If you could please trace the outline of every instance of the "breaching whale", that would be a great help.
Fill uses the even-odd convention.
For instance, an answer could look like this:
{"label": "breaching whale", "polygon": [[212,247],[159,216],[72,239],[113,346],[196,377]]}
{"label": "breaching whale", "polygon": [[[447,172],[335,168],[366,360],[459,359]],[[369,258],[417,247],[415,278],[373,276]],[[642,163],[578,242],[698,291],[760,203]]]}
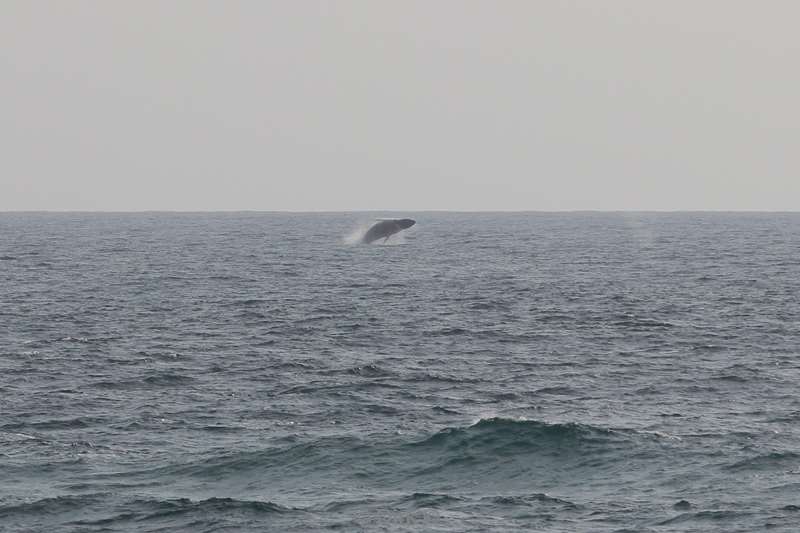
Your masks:
{"label": "breaching whale", "polygon": [[386,220],[382,220],[373,225],[367,232],[362,239],[362,242],[368,244],[380,239],[383,238],[385,242],[390,236],[403,230],[409,228],[415,224],[415,220],[409,219],[390,219]]}

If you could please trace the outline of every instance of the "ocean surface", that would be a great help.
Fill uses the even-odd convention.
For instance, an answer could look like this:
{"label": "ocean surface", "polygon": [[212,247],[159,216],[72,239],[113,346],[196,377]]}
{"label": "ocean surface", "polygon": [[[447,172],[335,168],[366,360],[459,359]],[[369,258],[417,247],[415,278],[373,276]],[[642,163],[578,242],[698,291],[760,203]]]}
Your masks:
{"label": "ocean surface", "polygon": [[713,532],[796,531],[800,522],[800,214],[666,213],[424,213],[394,213],[416,219],[417,225],[383,245],[353,244],[379,213],[267,214],[0,214],[0,532],[373,531]]}

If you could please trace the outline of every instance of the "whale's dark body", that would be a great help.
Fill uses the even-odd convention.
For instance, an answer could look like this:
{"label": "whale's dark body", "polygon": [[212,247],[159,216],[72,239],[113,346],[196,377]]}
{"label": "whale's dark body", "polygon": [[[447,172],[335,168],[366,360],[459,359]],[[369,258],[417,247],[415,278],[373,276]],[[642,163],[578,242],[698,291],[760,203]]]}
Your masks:
{"label": "whale's dark body", "polygon": [[391,220],[382,220],[371,227],[363,237],[362,242],[368,244],[382,238],[386,240],[390,236],[414,225],[415,221],[411,219],[395,219]]}

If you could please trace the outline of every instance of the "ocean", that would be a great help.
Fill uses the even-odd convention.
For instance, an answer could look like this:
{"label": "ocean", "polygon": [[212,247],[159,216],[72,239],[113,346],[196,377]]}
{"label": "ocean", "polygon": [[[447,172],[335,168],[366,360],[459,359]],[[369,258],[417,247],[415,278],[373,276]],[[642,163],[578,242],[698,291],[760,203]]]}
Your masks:
{"label": "ocean", "polygon": [[[0,532],[376,531],[706,532],[797,531],[800,507],[800,214],[760,213],[258,213],[0,213]],[[356,245],[357,235],[380,216],[414,217],[418,224],[382,245]]]}

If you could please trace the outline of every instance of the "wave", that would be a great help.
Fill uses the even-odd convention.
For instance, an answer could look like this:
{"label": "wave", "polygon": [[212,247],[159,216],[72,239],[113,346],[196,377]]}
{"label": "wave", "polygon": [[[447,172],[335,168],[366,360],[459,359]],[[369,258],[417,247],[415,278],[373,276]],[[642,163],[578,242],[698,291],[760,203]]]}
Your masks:
{"label": "wave", "polygon": [[796,469],[800,464],[800,454],[793,452],[778,452],[774,451],[747,458],[726,466],[726,470],[740,471],[749,470],[761,471],[775,469],[784,469],[789,470]]}
{"label": "wave", "polygon": [[16,432],[20,430],[30,429],[39,431],[54,430],[85,429],[94,426],[105,424],[108,419],[96,417],[76,417],[68,419],[56,419],[32,422],[21,422],[6,424],[0,427],[0,431]]}
{"label": "wave", "polygon": [[437,488],[442,482],[452,483],[481,474],[485,481],[519,478],[522,489],[525,479],[562,477],[566,471],[611,467],[636,456],[637,448],[661,439],[654,435],[574,423],[554,424],[532,420],[515,420],[504,418],[487,418],[467,427],[449,427],[421,439],[408,438],[402,434],[353,436],[331,435],[304,442],[288,441],[266,449],[213,456],[181,464],[167,465],[148,470],[114,474],[115,477],[171,478],[226,479],[270,477],[280,481],[277,485],[296,488],[306,485],[311,478],[335,487],[345,483],[385,485],[392,484],[400,488]]}
{"label": "wave", "polygon": [[518,444],[522,446],[538,447],[570,441],[576,443],[595,443],[609,440],[622,436],[613,430],[594,426],[575,423],[553,424],[532,420],[519,420],[497,417],[482,419],[468,428],[447,428],[417,444],[417,446],[429,446],[450,445],[456,442],[467,442],[492,448],[498,445]]}
{"label": "wave", "polygon": [[385,506],[389,505],[394,508],[407,507],[414,509],[451,509],[466,508],[475,509],[482,506],[487,506],[496,510],[504,508],[535,507],[556,508],[560,510],[576,510],[583,509],[582,505],[543,493],[527,493],[484,496],[458,492],[415,492],[411,493],[372,495],[366,495],[360,498],[337,500],[308,507],[306,511],[339,512],[355,507],[380,505]]}
{"label": "wave", "polygon": [[449,376],[441,373],[429,372],[416,372],[403,378],[403,381],[414,383],[418,382],[423,383],[431,383],[435,382],[446,383],[479,383],[483,380],[479,378]]}
{"label": "wave", "polygon": [[[301,510],[276,504],[270,501],[244,500],[229,498],[212,498],[200,500],[192,500],[187,498],[171,499],[144,499],[120,500],[112,493],[96,493],[92,494],[51,497],[29,502],[0,506],[0,519],[11,524],[38,524],[46,516],[52,517],[59,516],[56,520],[63,526],[97,527],[122,526],[127,523],[136,523],[135,529],[140,530],[147,523],[161,523],[171,529],[183,526],[195,530],[198,525],[204,522],[208,525],[224,520],[232,525],[267,516],[301,512]],[[206,521],[213,516],[214,522]]]}
{"label": "wave", "polygon": [[546,387],[535,390],[532,394],[539,395],[545,394],[550,395],[557,395],[574,396],[580,393],[577,390],[568,386],[553,386],[549,387]]}
{"label": "wave", "polygon": [[753,379],[742,376],[734,374],[723,374],[709,378],[715,381],[735,383],[735,384],[746,383],[751,381]]}
{"label": "wave", "polygon": [[329,382],[320,380],[311,382],[306,384],[296,385],[279,391],[274,394],[278,395],[312,394],[323,393],[337,393],[341,391],[355,390],[386,389],[401,389],[401,386],[384,380],[374,379],[369,380],[363,380],[356,383],[345,383],[329,384]]}
{"label": "wave", "polygon": [[656,319],[648,318],[641,318],[629,316],[623,316],[610,323],[611,325],[636,331],[646,331],[652,329],[664,329],[677,327],[673,323]]}
{"label": "wave", "polygon": [[551,423],[535,420],[524,420],[496,417],[481,419],[471,426],[446,428],[424,439],[403,446],[402,454],[409,478],[423,483],[434,482],[460,483],[464,480],[480,479],[480,484],[486,487],[497,486],[515,490],[529,490],[532,482],[536,486],[581,484],[596,476],[604,477],[616,472],[622,466],[641,462],[651,466],[653,461],[670,456],[679,442],[661,435],[626,429],[615,429],[579,423]]}
{"label": "wave", "polygon": [[245,299],[239,299],[228,302],[222,305],[226,307],[251,306],[259,306],[271,303],[270,300],[259,298],[247,298]]}
{"label": "wave", "polygon": [[536,504],[542,504],[574,509],[580,509],[582,506],[574,502],[548,495],[544,493],[534,493],[525,495],[497,496],[483,498],[483,500],[499,505],[526,506],[530,506]]}
{"label": "wave", "polygon": [[409,504],[416,508],[438,508],[465,501],[465,498],[448,494],[428,493],[420,492],[416,492],[402,498],[399,503],[404,503]]}
{"label": "wave", "polygon": [[750,517],[753,513],[737,511],[719,510],[712,511],[688,512],[657,523],[658,526],[667,525],[682,524],[688,522],[724,522],[743,523],[745,517]]}
{"label": "wave", "polygon": [[[360,435],[288,436],[273,440],[257,449],[232,452],[217,451],[169,464],[141,465],[113,473],[93,474],[90,483],[96,489],[111,487],[135,487],[158,480],[161,486],[198,487],[215,486],[238,487],[261,487],[254,500],[300,503],[309,512],[333,512],[335,507],[363,506],[372,510],[390,505],[409,510],[428,508],[451,509],[503,508],[510,513],[517,513],[519,507],[536,508],[525,512],[573,511],[578,504],[546,493],[555,489],[567,495],[593,480],[605,479],[627,468],[652,468],[652,461],[669,460],[670,449],[659,458],[657,450],[674,445],[671,440],[640,432],[574,423],[556,423],[495,417],[482,419],[471,425],[447,427],[433,433],[409,435],[398,432]],[[262,502],[254,504],[214,499],[201,501],[175,500],[147,513],[188,513],[202,509],[236,510],[243,512],[289,512]],[[308,497],[310,486],[316,496]]]}
{"label": "wave", "polygon": [[270,501],[242,500],[230,498],[216,498],[194,501],[187,498],[183,498],[171,500],[139,500],[135,503],[157,508],[140,519],[145,520],[190,513],[198,511],[216,513],[220,513],[233,511],[262,514],[267,513],[287,513],[297,510],[292,508],[279,505]]}
{"label": "wave", "polygon": [[348,374],[356,375],[364,377],[385,377],[392,376],[393,373],[375,364],[369,364],[365,365],[352,367],[344,371]]}
{"label": "wave", "polygon": [[448,336],[463,335],[467,335],[472,333],[471,331],[463,328],[457,327],[446,327],[438,329],[424,332],[425,336]]}
{"label": "wave", "polygon": [[183,385],[195,382],[196,378],[170,371],[157,371],[144,376],[130,379],[115,381],[104,380],[93,383],[94,387],[105,389],[131,389],[161,387],[170,387],[178,385]]}
{"label": "wave", "polygon": [[794,423],[800,420],[800,411],[792,411],[787,413],[767,419],[766,422],[771,423]]}
{"label": "wave", "polygon": [[0,518],[8,518],[15,515],[26,514],[38,515],[49,514],[54,514],[75,509],[77,507],[100,503],[103,499],[103,494],[84,494],[86,495],[64,496],[45,498],[29,502],[25,502],[8,505],[0,506]]}

